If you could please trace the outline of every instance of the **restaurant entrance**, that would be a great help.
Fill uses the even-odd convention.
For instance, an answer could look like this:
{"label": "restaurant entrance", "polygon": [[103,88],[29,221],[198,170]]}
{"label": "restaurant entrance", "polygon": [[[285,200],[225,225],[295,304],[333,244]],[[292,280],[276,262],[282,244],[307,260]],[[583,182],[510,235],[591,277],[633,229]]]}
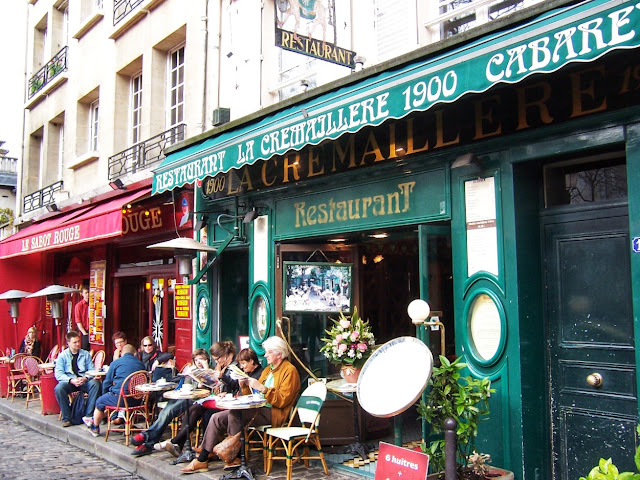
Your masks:
{"label": "restaurant entrance", "polygon": [[[276,285],[276,316],[289,318],[284,327],[298,356],[306,362],[308,367],[321,371],[323,375],[338,373],[338,368],[329,364],[319,350],[325,330],[331,326],[331,319],[337,319],[339,315],[336,310],[324,312],[302,305],[288,311],[283,299],[286,295],[293,296],[295,292],[282,292],[287,288],[283,266],[289,265],[320,264],[352,265],[352,293],[349,297],[351,308],[357,307],[361,317],[370,322],[378,345],[401,336],[415,336],[415,329],[407,313],[407,306],[414,299],[428,297],[432,310],[442,312],[441,320],[447,333],[446,354],[454,351],[451,242],[448,225],[424,227],[420,233],[415,226],[338,235],[294,243],[280,243],[276,245],[276,256],[281,259],[277,264],[275,277]],[[439,332],[433,332],[430,343],[435,357],[441,353]],[[310,306],[312,298],[299,300]],[[298,290],[300,297],[305,295],[304,286]],[[314,296],[312,291],[307,296]]]}

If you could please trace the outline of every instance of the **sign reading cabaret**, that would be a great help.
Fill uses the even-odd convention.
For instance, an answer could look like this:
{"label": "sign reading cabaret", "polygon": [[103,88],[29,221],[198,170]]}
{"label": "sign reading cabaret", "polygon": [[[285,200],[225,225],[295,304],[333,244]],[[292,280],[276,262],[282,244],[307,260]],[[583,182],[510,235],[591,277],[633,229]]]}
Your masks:
{"label": "sign reading cabaret", "polygon": [[470,92],[483,92],[499,83],[517,83],[531,74],[553,72],[570,63],[591,61],[613,50],[635,48],[640,45],[640,4],[613,0],[595,0],[576,6],[571,6],[542,15],[522,27],[479,40],[441,56],[368,78],[357,84],[324,94],[241,128],[229,131],[169,155],[156,172],[153,183],[153,193],[170,190],[220,173],[310,145],[316,145],[327,139],[335,139],[346,133],[353,133],[367,126],[377,126],[389,119],[400,119],[413,112],[426,110],[439,103],[450,103]]}

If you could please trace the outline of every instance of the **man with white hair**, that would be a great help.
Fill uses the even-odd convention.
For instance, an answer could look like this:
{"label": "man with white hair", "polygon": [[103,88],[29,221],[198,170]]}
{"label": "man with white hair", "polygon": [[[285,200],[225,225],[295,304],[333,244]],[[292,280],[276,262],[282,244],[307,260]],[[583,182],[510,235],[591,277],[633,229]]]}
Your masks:
{"label": "man with white hair", "polygon": [[[258,380],[252,378],[239,380],[243,394],[249,394],[253,391],[262,395],[267,402],[266,406],[257,409],[245,410],[227,410],[216,413],[211,418],[205,432],[202,444],[202,450],[198,457],[180,471],[189,474],[208,470],[208,456],[223,433],[227,432],[229,436],[235,435],[251,422],[256,425],[270,424],[274,427],[280,427],[285,423],[296,400],[300,389],[300,378],[297,370],[287,359],[289,353],[287,345],[282,338],[273,336],[262,342],[269,368],[265,368]],[[240,459],[237,458],[225,465],[225,469],[233,468],[240,465]]]}

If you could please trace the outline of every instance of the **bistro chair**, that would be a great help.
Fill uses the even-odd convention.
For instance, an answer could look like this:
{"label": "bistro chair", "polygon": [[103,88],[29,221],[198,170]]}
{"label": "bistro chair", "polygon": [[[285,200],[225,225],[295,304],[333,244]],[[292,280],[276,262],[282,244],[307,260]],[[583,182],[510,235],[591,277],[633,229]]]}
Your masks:
{"label": "bistro chair", "polygon": [[45,363],[54,363],[59,353],[59,347],[56,343],[51,349],[45,361]]}
{"label": "bistro chair", "polygon": [[[291,480],[292,476],[293,462],[302,460],[308,469],[310,459],[320,459],[325,475],[329,474],[321,447],[318,429],[318,425],[320,417],[320,411],[326,398],[327,389],[323,382],[315,382],[304,390],[291,414],[288,424],[283,427],[267,428],[265,433],[267,438],[267,456],[266,475],[270,474],[274,460],[285,460],[287,469],[286,480]],[[292,426],[292,424],[297,413],[301,426]],[[312,455],[309,450],[310,444],[316,448],[318,455]],[[284,455],[277,455],[279,449],[284,449]]]}
{"label": "bistro chair", "polygon": [[266,472],[267,464],[267,453],[268,449],[267,442],[266,429],[273,427],[269,424],[267,425],[249,426],[245,427],[245,455],[247,462],[250,457],[250,452],[254,451],[257,452],[261,452],[263,459],[263,468]]}
{"label": "bistro chair", "polygon": [[[130,437],[131,433],[145,430],[149,428],[148,394],[138,391],[136,386],[150,382],[150,374],[145,370],[140,370],[131,374],[124,380],[119,393],[116,406],[106,406],[105,409],[107,420],[107,428],[105,436],[107,442],[110,432],[115,431],[123,432],[125,436],[125,446],[129,445]],[[125,424],[121,426],[115,425],[112,420],[118,417],[118,412],[123,412]],[[145,427],[140,429],[134,425],[139,416],[143,416]]]}
{"label": "bistro chair", "polygon": [[93,360],[94,366],[96,370],[100,370],[104,365],[105,357],[105,351],[103,350],[98,350],[94,355]]}
{"label": "bistro chair", "polygon": [[13,362],[13,367],[10,369],[8,387],[8,395],[11,395],[11,401],[13,402],[16,395],[24,393],[23,386],[26,379],[22,368],[23,362],[27,355],[23,354],[17,354],[12,358]]}
{"label": "bistro chair", "polygon": [[[173,418],[170,425],[171,425],[172,438],[176,436],[179,430],[181,421],[185,413],[183,413]],[[192,362],[186,362],[180,370],[181,374],[193,366]],[[158,410],[165,408],[168,402],[165,400],[162,401],[158,402],[157,401],[156,406]],[[196,446],[193,442],[191,446]]]}
{"label": "bistro chair", "polygon": [[38,395],[38,399],[41,399],[41,390],[40,371],[39,366],[42,362],[38,357],[32,356],[26,356],[22,363],[23,373],[25,377],[26,389],[26,399],[25,408],[28,408],[28,404],[30,400],[33,401],[36,397],[36,391]]}

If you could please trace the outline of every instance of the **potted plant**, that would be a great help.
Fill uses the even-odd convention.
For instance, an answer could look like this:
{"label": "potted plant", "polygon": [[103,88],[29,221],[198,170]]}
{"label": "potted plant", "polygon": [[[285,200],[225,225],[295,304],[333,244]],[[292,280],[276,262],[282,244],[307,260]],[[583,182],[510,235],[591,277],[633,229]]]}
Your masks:
{"label": "potted plant", "polygon": [[370,355],[375,344],[375,339],[368,321],[362,321],[358,314],[357,308],[354,308],[352,316],[346,316],[341,312],[338,320],[332,319],[333,325],[330,329],[325,331],[328,337],[321,339],[324,343],[320,350],[330,362],[341,367],[341,373],[347,382],[356,382],[360,370]]}
{"label": "potted plant", "polygon": [[[456,460],[458,479],[504,478],[499,475],[506,473],[506,478],[514,478],[512,473],[489,466],[490,456],[476,452],[475,441],[480,423],[489,417],[489,396],[493,391],[489,378],[479,379],[462,375],[460,371],[466,367],[461,356],[451,362],[445,357],[440,355],[440,366],[434,368],[429,383],[430,388],[426,403],[422,400],[418,406],[418,414],[430,424],[432,435],[438,437],[427,444],[423,442],[422,450],[430,455],[430,466],[432,471],[439,472],[444,471],[445,463],[445,445],[442,436],[444,432],[444,423],[447,418],[453,418],[457,425],[457,456]],[[433,478],[444,478],[444,474],[436,474]]]}

